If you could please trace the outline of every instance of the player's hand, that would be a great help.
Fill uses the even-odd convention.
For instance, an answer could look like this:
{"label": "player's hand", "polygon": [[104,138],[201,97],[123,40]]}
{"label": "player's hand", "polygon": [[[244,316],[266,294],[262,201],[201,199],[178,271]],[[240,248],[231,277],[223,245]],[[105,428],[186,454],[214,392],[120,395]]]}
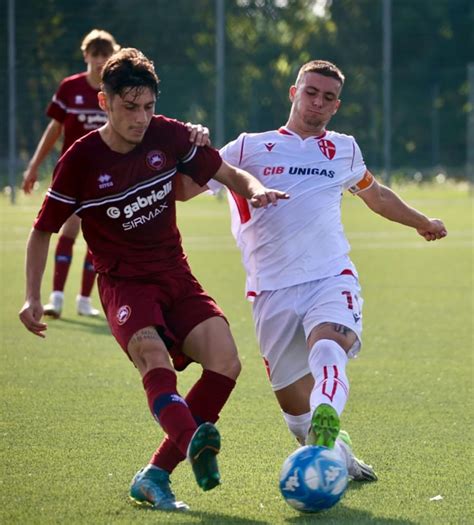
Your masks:
{"label": "player's hand", "polygon": [[437,219],[429,219],[429,225],[425,228],[421,228],[417,229],[417,232],[428,241],[432,241],[436,240],[441,239],[447,236],[447,232],[446,228],[444,224],[441,220]]}
{"label": "player's hand", "polygon": [[201,124],[193,124],[188,121],[185,125],[190,133],[189,141],[197,146],[210,146],[211,144],[209,129]]}
{"label": "player's hand", "polygon": [[43,308],[41,303],[38,299],[38,301],[26,301],[21,309],[19,313],[19,317],[22,323],[23,323],[27,330],[40,337],[44,338],[46,336],[43,332],[47,330],[47,324],[40,321],[43,314]]}
{"label": "player's hand", "polygon": [[285,199],[285,200],[290,198],[289,194],[276,190],[264,188],[264,190],[254,194],[250,200],[250,204],[255,208],[266,208],[270,203],[274,206],[277,205],[277,201],[280,199]]}
{"label": "player's hand", "polygon": [[25,194],[30,194],[32,191],[37,180],[37,174],[36,170],[28,169],[23,173],[23,177],[22,188]]}

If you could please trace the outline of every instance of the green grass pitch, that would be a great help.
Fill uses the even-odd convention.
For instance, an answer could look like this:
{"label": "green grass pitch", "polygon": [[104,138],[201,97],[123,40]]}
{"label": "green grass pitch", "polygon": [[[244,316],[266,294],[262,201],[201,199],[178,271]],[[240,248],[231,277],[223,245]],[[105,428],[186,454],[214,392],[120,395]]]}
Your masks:
{"label": "green grass pitch", "polygon": [[[63,320],[50,321],[46,340],[41,340],[22,329],[17,316],[24,294],[23,264],[25,241],[42,196],[18,196],[17,206],[10,206],[7,196],[0,196],[1,228],[1,331],[0,524],[141,524],[145,523],[242,525],[327,523],[400,525],[474,523],[472,504],[472,452],[473,204],[466,188],[446,184],[437,186],[399,188],[402,197],[428,214],[445,220],[450,236],[441,242],[427,243],[413,231],[375,216],[356,197],[344,197],[344,222],[364,289],[364,346],[359,358],[348,365],[351,391],[341,425],[351,433],[356,453],[375,466],[381,480],[376,484],[352,485],[339,505],[320,515],[301,515],[286,505],[277,490],[280,466],[295,445],[280,415],[258,353],[248,304],[244,298],[241,260],[230,235],[227,202],[206,196],[179,206],[181,230],[194,272],[227,313],[244,365],[238,385],[219,422],[223,443],[219,460],[224,484],[209,493],[200,493],[187,463],[180,465],[173,476],[173,489],[193,510],[182,516],[137,509],[128,502],[128,485],[136,470],[145,464],[163,435],[148,411],[139,376],[115,342],[104,321],[77,317],[74,308],[84,251],[83,241],[77,242],[73,266],[66,290],[66,304]],[[179,376],[182,393],[198,378],[199,368],[195,365]],[[52,260],[50,256],[43,289],[43,300],[50,292]]]}

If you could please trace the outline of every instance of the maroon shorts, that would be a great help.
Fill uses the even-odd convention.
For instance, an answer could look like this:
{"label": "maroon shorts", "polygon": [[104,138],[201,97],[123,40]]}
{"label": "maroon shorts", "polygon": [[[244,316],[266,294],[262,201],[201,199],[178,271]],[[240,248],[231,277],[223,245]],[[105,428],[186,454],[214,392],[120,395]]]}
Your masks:
{"label": "maroon shorts", "polygon": [[217,316],[225,319],[224,314],[212,298],[208,296],[191,273],[184,272],[170,273],[155,279],[137,280],[127,280],[100,274],[98,278],[98,288],[102,304],[112,333],[124,351],[128,354],[127,347],[132,336],[139,330],[154,325],[167,347],[176,370],[183,370],[192,360],[180,351],[184,340],[194,327],[209,318]]}

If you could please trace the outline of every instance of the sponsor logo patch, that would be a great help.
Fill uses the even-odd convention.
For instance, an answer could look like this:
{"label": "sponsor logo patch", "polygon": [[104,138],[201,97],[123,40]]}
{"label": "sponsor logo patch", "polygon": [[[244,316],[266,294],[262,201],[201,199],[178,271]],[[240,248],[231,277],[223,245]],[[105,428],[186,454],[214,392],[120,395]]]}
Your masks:
{"label": "sponsor logo patch", "polygon": [[121,215],[120,209],[116,207],[109,207],[106,212],[109,218],[116,219]]}
{"label": "sponsor logo patch", "polygon": [[99,189],[103,189],[114,186],[113,185],[112,178],[109,174],[103,173],[105,174],[101,174],[98,178],[99,185]]}

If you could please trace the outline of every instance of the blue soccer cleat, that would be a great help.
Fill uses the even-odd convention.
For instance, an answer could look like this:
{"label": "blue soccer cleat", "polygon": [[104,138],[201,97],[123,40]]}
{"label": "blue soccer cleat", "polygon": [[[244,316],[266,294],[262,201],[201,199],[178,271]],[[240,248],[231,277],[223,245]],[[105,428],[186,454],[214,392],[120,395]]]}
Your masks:
{"label": "blue soccer cleat", "polygon": [[170,487],[170,480],[168,472],[153,465],[147,465],[136,474],[132,481],[130,489],[130,496],[134,503],[152,508],[157,510],[170,511],[185,511],[189,510],[189,506],[183,502],[176,500],[175,496]]}

